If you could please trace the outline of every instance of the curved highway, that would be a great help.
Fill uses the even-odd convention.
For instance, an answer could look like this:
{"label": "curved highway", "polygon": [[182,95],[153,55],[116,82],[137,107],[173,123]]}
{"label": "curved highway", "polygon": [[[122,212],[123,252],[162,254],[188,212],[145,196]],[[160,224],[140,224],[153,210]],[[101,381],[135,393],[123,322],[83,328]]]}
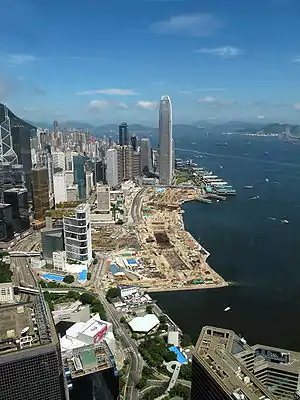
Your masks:
{"label": "curved highway", "polygon": [[[20,286],[22,281],[26,283],[29,286],[37,287],[37,283],[33,273],[28,265],[28,258],[24,257],[11,257],[10,260],[11,262],[10,267],[13,273],[13,282],[16,286]],[[11,250],[20,251],[32,251],[41,240],[40,232],[33,232],[33,233],[19,240],[15,245],[11,247]],[[31,297],[29,294],[21,293],[20,296],[20,301],[29,301]]]}

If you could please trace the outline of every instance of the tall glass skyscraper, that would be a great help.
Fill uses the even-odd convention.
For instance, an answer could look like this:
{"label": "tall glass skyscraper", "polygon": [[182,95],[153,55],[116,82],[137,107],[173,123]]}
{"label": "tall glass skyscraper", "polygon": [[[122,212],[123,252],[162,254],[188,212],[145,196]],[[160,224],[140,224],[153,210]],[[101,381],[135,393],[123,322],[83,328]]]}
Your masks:
{"label": "tall glass skyscraper", "polygon": [[161,185],[168,185],[172,184],[172,169],[173,171],[172,162],[173,151],[172,146],[172,107],[171,100],[169,96],[162,96],[160,101],[159,114],[159,181]]}

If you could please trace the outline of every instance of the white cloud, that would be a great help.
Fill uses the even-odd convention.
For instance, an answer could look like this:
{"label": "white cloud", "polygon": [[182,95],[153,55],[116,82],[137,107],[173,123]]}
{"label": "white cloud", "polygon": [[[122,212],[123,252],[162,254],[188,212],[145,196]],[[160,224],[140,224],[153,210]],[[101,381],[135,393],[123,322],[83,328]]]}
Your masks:
{"label": "white cloud", "polygon": [[137,95],[138,93],[133,90],[129,89],[123,89],[111,88],[109,89],[105,89],[89,90],[78,92],[77,95],[92,95],[96,94],[115,95],[124,96],[133,95]]}
{"label": "white cloud", "polygon": [[109,106],[109,103],[105,100],[94,100],[90,102],[88,106],[88,110],[91,112],[97,113],[101,112],[101,111]]}
{"label": "white cloud", "polygon": [[23,112],[28,113],[34,113],[39,111],[39,109],[35,107],[24,107],[23,110]]}
{"label": "white cloud", "polygon": [[161,21],[154,23],[150,26],[150,30],[160,34],[176,34],[187,36],[210,36],[217,30],[221,27],[220,22],[211,14],[184,14],[176,16],[173,16],[166,20]]}
{"label": "white cloud", "polygon": [[223,106],[228,106],[233,105],[236,103],[235,100],[222,99],[218,99],[212,96],[207,96],[198,100],[198,103],[204,104],[208,104],[212,106],[212,107]]}
{"label": "white cloud", "polygon": [[36,61],[37,60],[35,56],[28,54],[11,54],[6,56],[6,60],[8,64],[13,65],[21,65],[31,63]]}
{"label": "white cloud", "polygon": [[293,61],[296,63],[300,63],[300,56],[296,57],[295,57]]}
{"label": "white cloud", "polygon": [[300,103],[296,103],[295,105],[294,103],[294,109],[299,110],[300,110]]}
{"label": "white cloud", "polygon": [[264,119],[265,117],[261,115],[259,115],[258,114],[257,119]]}
{"label": "white cloud", "polygon": [[126,103],[122,102],[121,102],[117,104],[117,107],[123,109],[128,109],[128,107]]}
{"label": "white cloud", "polygon": [[207,96],[203,98],[198,100],[199,103],[213,103],[217,102],[217,99],[211,96]]}
{"label": "white cloud", "polygon": [[230,46],[223,46],[225,47],[213,48],[203,48],[199,50],[196,50],[196,52],[210,54],[225,58],[230,58],[242,55],[245,52],[241,49],[236,47]]}
{"label": "white cloud", "polygon": [[148,110],[152,110],[156,108],[157,108],[158,104],[157,102],[151,101],[140,101],[137,103],[137,107],[141,108],[142,109]]}
{"label": "white cloud", "polygon": [[223,88],[222,88],[201,88],[196,90],[199,92],[223,92],[227,90]]}

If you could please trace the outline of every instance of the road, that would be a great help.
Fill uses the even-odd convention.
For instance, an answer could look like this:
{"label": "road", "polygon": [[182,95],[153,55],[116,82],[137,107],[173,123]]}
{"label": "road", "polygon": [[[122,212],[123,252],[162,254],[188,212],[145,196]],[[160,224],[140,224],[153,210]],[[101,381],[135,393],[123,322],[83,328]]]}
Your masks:
{"label": "road", "polygon": [[142,196],[144,192],[145,192],[147,188],[142,188],[136,195],[133,200],[132,202],[131,209],[131,216],[134,223],[139,222],[140,218],[141,218],[140,213],[142,201]]}
{"label": "road", "polygon": [[[10,267],[13,273],[13,283],[18,286],[20,285],[22,280],[27,284],[37,288],[37,283],[35,278],[28,264],[29,264],[28,259],[24,257],[11,257],[11,263]],[[40,242],[41,238],[39,232],[34,232],[20,240],[10,249],[17,251],[30,251]],[[32,296],[28,294],[22,293],[20,296],[20,301],[29,301]]]}
{"label": "road", "polygon": [[106,299],[105,294],[99,289],[98,295],[106,311],[109,318],[113,324],[123,348],[130,356],[130,366],[125,389],[124,391],[125,395],[124,396],[126,400],[138,400],[138,391],[135,386],[139,381],[142,371],[143,366],[143,362],[139,353],[138,348],[135,342],[132,338],[130,334],[121,324],[114,308]]}

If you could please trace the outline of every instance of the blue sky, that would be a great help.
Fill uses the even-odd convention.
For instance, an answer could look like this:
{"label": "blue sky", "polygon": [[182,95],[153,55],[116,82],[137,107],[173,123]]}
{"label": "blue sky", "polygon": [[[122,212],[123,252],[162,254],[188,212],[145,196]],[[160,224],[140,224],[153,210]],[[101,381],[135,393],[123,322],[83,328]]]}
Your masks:
{"label": "blue sky", "polygon": [[7,9],[0,25],[1,40],[0,55],[0,101],[5,101],[12,110],[30,121],[77,120],[98,124],[125,121],[132,123],[155,124],[157,120],[157,103],[163,94],[169,94],[172,99],[175,123],[186,123],[202,120],[220,121],[236,119],[243,120],[273,120],[300,123],[300,2],[296,0],[62,0],[43,1],[39,0],[10,0],[8,8],[5,0],[0,0],[0,4]]}

